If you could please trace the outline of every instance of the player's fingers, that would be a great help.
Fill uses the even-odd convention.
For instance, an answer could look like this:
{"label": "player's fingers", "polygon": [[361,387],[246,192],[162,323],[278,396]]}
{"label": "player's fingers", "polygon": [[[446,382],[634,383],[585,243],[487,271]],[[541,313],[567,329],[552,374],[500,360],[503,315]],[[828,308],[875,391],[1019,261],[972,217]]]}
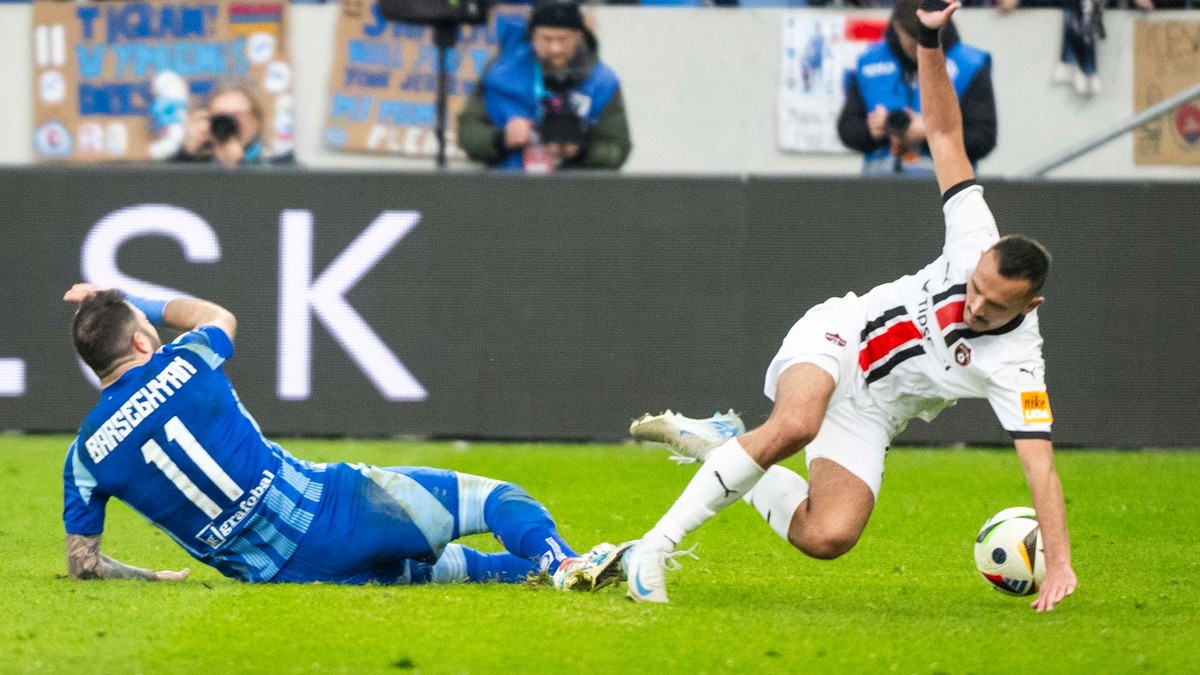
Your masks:
{"label": "player's fingers", "polygon": [[156,579],[167,581],[182,581],[187,579],[190,574],[190,568],[186,568],[179,571],[161,571],[156,573]]}

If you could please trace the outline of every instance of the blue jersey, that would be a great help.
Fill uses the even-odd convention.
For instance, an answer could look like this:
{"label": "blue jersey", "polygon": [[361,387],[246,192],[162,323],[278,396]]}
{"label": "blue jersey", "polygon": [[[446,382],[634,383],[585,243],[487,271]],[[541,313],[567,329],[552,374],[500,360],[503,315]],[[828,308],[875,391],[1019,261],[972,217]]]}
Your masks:
{"label": "blue jersey", "polygon": [[156,352],[146,364],[131,369],[102,391],[101,399],[85,419],[67,455],[64,471],[64,523],[68,534],[95,535],[102,533],[106,501],[112,496],[122,500],[168,534],[192,556],[229,576],[251,581],[269,580],[290,559],[317,512],[325,480],[325,466],[298,460],[266,438],[239,400],[221,366],[234,352],[231,340],[219,327],[207,326],[186,333]]}

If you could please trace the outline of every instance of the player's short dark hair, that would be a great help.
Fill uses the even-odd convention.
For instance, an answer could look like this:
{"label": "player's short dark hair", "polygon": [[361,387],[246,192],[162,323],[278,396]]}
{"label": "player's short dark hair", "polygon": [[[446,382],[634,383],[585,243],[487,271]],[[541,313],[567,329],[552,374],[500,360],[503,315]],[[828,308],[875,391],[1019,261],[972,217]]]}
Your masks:
{"label": "player's short dark hair", "polygon": [[1039,242],[1023,235],[1010,235],[1001,238],[992,248],[996,253],[999,273],[1007,279],[1023,279],[1029,282],[1031,295],[1040,292],[1049,274],[1052,258],[1047,249]]}
{"label": "player's short dark hair", "polygon": [[116,289],[99,291],[82,301],[74,317],[72,331],[74,346],[79,355],[100,378],[106,377],[130,351],[130,340],[138,328],[137,318],[132,308],[126,303],[124,294]]}

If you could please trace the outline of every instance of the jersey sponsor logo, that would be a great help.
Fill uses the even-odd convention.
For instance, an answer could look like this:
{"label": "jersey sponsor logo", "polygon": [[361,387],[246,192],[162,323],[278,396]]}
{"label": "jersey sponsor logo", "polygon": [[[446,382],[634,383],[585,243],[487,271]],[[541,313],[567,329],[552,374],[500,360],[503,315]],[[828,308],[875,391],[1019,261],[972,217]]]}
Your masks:
{"label": "jersey sponsor logo", "polygon": [[827,332],[825,335],[825,339],[834,344],[840,347],[845,347],[847,343],[839,334]]}
{"label": "jersey sponsor logo", "polygon": [[865,65],[862,69],[864,77],[872,78],[890,75],[896,72],[897,68],[896,63],[891,61],[886,61]]}
{"label": "jersey sponsor logo", "polygon": [[144,386],[138,390],[107,420],[85,441],[85,447],[94,463],[99,463],[122,441],[148,417],[180,389],[197,371],[196,367],[178,355],[156,376]]}
{"label": "jersey sponsor logo", "polygon": [[1024,423],[1031,424],[1052,423],[1053,419],[1047,393],[1034,391],[1032,392],[1022,392],[1021,398]]}
{"label": "jersey sponsor logo", "polygon": [[971,348],[965,342],[961,343],[955,348],[954,355],[955,362],[960,366],[968,366],[971,361]]}
{"label": "jersey sponsor logo", "polygon": [[224,543],[233,531],[251,512],[269,488],[275,476],[270,470],[264,470],[261,480],[255,487],[251,489],[248,495],[239,505],[237,511],[219,525],[209,524],[196,535],[197,539],[213,548],[217,548]]}

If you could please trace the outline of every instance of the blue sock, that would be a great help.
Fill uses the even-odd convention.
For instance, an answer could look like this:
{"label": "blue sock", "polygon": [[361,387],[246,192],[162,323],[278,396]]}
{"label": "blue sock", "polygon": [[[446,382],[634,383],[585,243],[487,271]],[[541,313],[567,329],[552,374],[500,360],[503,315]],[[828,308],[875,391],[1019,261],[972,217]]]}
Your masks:
{"label": "blue sock", "polygon": [[415,585],[431,583],[459,583],[463,582],[480,583],[492,582],[513,584],[524,582],[531,571],[535,571],[537,567],[532,561],[507,553],[487,554],[456,544],[449,544],[435,564],[431,565],[415,561],[408,561],[409,583]]}
{"label": "blue sock", "polygon": [[468,581],[478,583],[491,582],[515,584],[524,582],[527,578],[529,573],[536,571],[537,567],[533,562],[509,553],[486,554],[470,549],[464,549]]}
{"label": "blue sock", "polygon": [[564,559],[578,555],[560,536],[548,511],[520,487],[510,483],[504,483],[493,490],[484,504],[484,518],[489,529],[511,554],[538,563],[539,569],[553,574]]}

